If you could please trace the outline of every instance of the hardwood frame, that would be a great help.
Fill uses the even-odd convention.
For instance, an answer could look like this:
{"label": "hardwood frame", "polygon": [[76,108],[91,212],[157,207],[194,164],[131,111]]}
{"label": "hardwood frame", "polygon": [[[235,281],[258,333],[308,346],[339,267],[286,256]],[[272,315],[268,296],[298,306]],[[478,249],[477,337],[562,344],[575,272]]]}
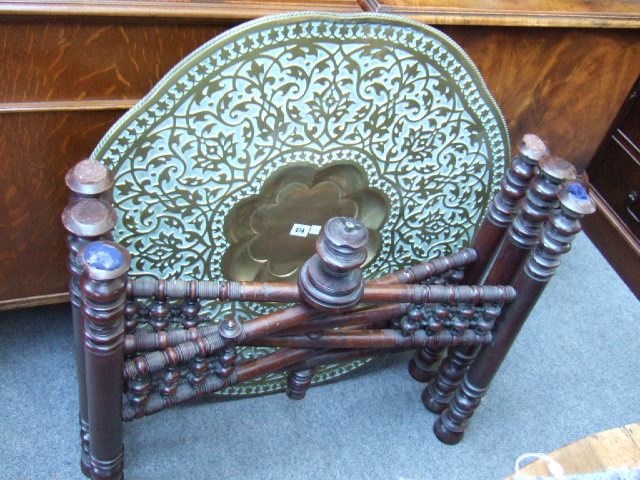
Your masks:
{"label": "hardwood frame", "polygon": [[[298,284],[270,284],[251,282],[157,280],[127,278],[131,258],[126,249],[108,239],[116,213],[108,204],[112,179],[103,165],[87,159],[69,172],[66,183],[73,192],[62,219],[69,234],[69,262],[79,378],[82,471],[93,479],[123,479],[123,454],[122,421],[130,421],[268,373],[288,370],[288,397],[299,400],[306,396],[316,365],[420,348],[408,370],[418,381],[432,380],[423,397],[427,409],[437,402],[440,415],[433,428],[438,439],[453,445],[461,440],[467,425],[527,317],[579,230],[581,217],[596,208],[583,182],[575,180],[575,167],[550,155],[538,137],[526,136],[472,248],[381,277],[364,285],[360,268],[367,242],[366,228],[353,218],[335,217],[328,222],[317,244],[317,253],[306,262]],[[199,301],[208,299],[295,302],[299,304],[243,322],[228,319],[215,326],[199,315]],[[276,352],[248,362],[236,363],[235,347],[239,345],[262,345],[280,347]],[[466,286],[455,283],[471,275],[452,274],[476,262],[482,266],[469,270],[476,279],[488,278],[483,286]],[[495,278],[507,279],[507,286],[494,285]],[[450,353],[438,370],[438,363],[448,348]],[[539,158],[541,174],[532,176]],[[358,307],[362,303],[383,305]],[[559,201],[561,208],[552,213]]]}

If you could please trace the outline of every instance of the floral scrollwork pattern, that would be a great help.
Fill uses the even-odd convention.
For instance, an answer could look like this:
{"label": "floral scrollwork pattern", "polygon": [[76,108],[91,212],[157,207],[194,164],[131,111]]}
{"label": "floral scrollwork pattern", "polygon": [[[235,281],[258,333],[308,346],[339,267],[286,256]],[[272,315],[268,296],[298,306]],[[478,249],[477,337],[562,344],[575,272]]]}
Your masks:
{"label": "floral scrollwork pattern", "polygon": [[[310,222],[321,222],[330,210],[366,217],[375,246],[365,272],[369,278],[456,249],[469,242],[504,171],[510,150],[504,120],[471,60],[450,39],[433,29],[399,17],[371,14],[354,16],[295,14],[264,18],[227,31],[187,57],[109,131],[93,154],[116,172],[115,202],[120,217],[115,237],[134,251],[134,271],[165,277],[208,279],[248,275],[261,279],[286,278],[294,274],[307,246],[289,259],[263,239],[285,235],[264,220],[270,216],[294,221],[295,202],[323,204],[326,208],[305,213]],[[211,302],[205,307],[214,319],[232,316],[241,320],[270,310],[268,306]],[[282,389],[284,376],[276,374],[226,390],[225,394],[257,394]],[[322,381],[350,371],[362,361],[320,369],[314,381]],[[271,349],[247,348],[240,353],[246,358],[259,357]]]}

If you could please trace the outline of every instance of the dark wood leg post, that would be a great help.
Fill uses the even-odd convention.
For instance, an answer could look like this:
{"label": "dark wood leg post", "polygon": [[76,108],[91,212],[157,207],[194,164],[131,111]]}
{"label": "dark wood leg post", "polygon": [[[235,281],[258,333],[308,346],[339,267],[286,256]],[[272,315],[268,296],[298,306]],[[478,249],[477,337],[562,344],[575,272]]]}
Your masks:
{"label": "dark wood leg post", "polygon": [[97,480],[117,480],[123,478],[122,400],[123,390],[124,344],[124,318],[126,275],[130,265],[130,257],[126,249],[112,242],[101,241],[89,244],[81,253],[84,269],[84,273],[81,281],[82,297],[82,312],[85,323],[85,362],[87,385],[88,416],[90,429],[91,478]]}
{"label": "dark wood leg post", "polygon": [[481,349],[477,358],[469,368],[462,383],[449,407],[444,411],[434,425],[434,432],[441,441],[448,444],[456,444],[462,440],[468,421],[478,406],[530,312],[560,263],[560,256],[569,251],[571,240],[580,230],[580,219],[583,215],[595,212],[595,204],[581,183],[571,183],[559,194],[561,211],[552,216],[541,235],[541,241],[528,257],[527,261],[519,270],[514,281],[514,286],[519,293],[515,302],[506,307],[498,321],[493,336],[493,342]]}
{"label": "dark wood leg post", "polygon": [[312,379],[315,371],[314,367],[309,369],[297,370],[293,370],[289,372],[287,380],[287,388],[286,392],[288,397],[293,400],[303,400],[308,390],[311,385]]}
{"label": "dark wood leg post", "polygon": [[[527,189],[535,163],[531,161],[515,165],[523,168],[515,168],[521,176],[509,175],[503,184],[503,191],[497,196],[487,217],[492,229],[508,229],[508,233],[497,252],[495,259],[486,276],[484,284],[510,284],[525,260],[528,253],[538,243],[538,235],[549,215],[557,205],[558,192],[563,182],[576,178],[576,170],[571,164],[557,157],[545,156],[540,160],[539,165],[541,173],[530,182],[531,186]],[[466,370],[473,361],[478,352],[477,348],[469,346],[453,348],[446,362],[434,381],[425,389],[422,398],[426,408],[437,413],[441,412],[452,398],[453,394],[463,378]],[[521,209],[511,224],[517,209],[516,192],[524,198]],[[508,197],[505,192],[510,192]]]}
{"label": "dark wood leg post", "polygon": [[464,375],[467,368],[474,359],[480,347],[474,346],[466,346],[458,348],[452,348],[449,354],[440,366],[434,379],[427,386],[423,392],[422,397],[422,401],[426,408],[432,412],[439,413],[443,411],[449,404]]}
{"label": "dark wood leg post", "polygon": [[415,353],[414,357],[410,360],[408,368],[411,377],[420,382],[425,383],[431,381],[434,377],[442,359],[443,359],[446,353],[446,349],[442,348],[424,347]]}
{"label": "dark wood leg post", "polygon": [[78,257],[82,248],[92,241],[102,238],[110,237],[110,233],[115,224],[115,214],[109,205],[99,202],[98,198],[109,198],[114,179],[106,168],[92,160],[84,160],[70,170],[66,177],[66,182],[72,193],[69,204],[62,216],[63,223],[68,232],[67,243],[69,250],[67,264],[70,274],[69,292],[71,303],[75,353],[79,392],[79,415],[81,446],[81,470],[87,476],[91,475],[90,456],[90,442],[85,378],[83,318],[80,309],[80,279],[83,269]]}
{"label": "dark wood leg post", "polygon": [[[494,256],[506,232],[517,213],[520,200],[526,195],[540,159],[549,153],[545,144],[535,135],[527,134],[518,144],[519,154],[513,159],[501,184],[501,189],[492,202],[485,218],[474,239],[472,248],[477,252],[478,259],[464,270],[463,284],[476,284],[481,281],[485,271],[489,268]],[[434,371],[429,379],[430,383],[423,392],[422,400],[426,408],[433,412],[439,413],[447,406],[464,375],[464,373],[477,354],[479,348],[470,346],[452,348],[438,370],[438,364],[428,366]]]}
{"label": "dark wood leg post", "polygon": [[512,161],[506,174],[501,183],[501,188],[491,203],[484,219],[473,241],[472,248],[477,252],[477,260],[464,269],[464,276],[460,284],[472,285],[477,284],[482,280],[484,272],[488,269],[504,235],[518,212],[519,203],[526,194],[530,184],[536,173],[536,169],[539,162],[543,157],[549,154],[548,148],[536,135],[526,134],[517,146],[519,153]]}

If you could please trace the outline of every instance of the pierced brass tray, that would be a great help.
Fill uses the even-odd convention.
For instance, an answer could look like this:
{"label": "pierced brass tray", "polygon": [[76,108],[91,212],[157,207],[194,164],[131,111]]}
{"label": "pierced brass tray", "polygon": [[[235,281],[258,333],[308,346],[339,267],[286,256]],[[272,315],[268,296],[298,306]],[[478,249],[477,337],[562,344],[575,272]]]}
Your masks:
{"label": "pierced brass tray", "polygon": [[[474,65],[461,49],[439,31],[399,17],[378,14],[342,15],[302,13],[267,17],[234,28],[207,43],[178,64],[157,86],[110,130],[92,154],[116,172],[115,202],[120,219],[114,236],[133,252],[132,273],[176,278],[295,281],[301,263],[312,254],[320,226],[333,215],[353,215],[368,226],[372,240],[365,272],[371,278],[457,249],[469,243],[504,171],[510,153],[505,121]],[[216,321],[231,316],[242,320],[274,309],[271,305],[208,303],[205,308]],[[284,375],[276,374],[223,391],[227,395],[259,394],[283,389]],[[324,381],[350,371],[363,361],[320,368],[313,381]],[[271,351],[267,348],[244,348],[239,357],[253,358]]]}

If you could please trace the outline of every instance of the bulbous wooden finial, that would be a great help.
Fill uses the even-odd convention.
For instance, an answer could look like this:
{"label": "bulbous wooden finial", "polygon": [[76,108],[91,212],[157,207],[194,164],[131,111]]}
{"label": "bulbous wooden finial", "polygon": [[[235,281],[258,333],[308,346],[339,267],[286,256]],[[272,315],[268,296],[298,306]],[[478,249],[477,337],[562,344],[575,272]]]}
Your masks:
{"label": "bulbous wooden finial", "polygon": [[117,219],[116,214],[112,206],[101,200],[90,198],[81,200],[67,206],[62,213],[62,222],[67,231],[80,237],[98,237],[105,234],[113,229]]}
{"label": "bulbous wooden finial", "polygon": [[321,235],[316,244],[317,253],[303,265],[298,282],[298,286],[301,297],[309,304],[324,311],[337,312],[348,310],[359,303],[364,290],[364,279],[360,267],[366,259],[366,248],[368,241],[368,230],[362,223],[353,218],[347,217],[334,217],[327,222]]}
{"label": "bulbous wooden finial", "polygon": [[83,197],[100,195],[106,192],[112,188],[114,184],[114,177],[112,172],[98,161],[91,159],[85,159],[77,164],[68,171],[65,177],[66,184],[72,192]]}
{"label": "bulbous wooden finial", "polygon": [[116,243],[111,241],[99,241],[91,243],[84,248],[81,253],[81,258],[85,273],[93,280],[112,280],[122,276],[128,271],[131,263],[131,258],[127,249]]}

